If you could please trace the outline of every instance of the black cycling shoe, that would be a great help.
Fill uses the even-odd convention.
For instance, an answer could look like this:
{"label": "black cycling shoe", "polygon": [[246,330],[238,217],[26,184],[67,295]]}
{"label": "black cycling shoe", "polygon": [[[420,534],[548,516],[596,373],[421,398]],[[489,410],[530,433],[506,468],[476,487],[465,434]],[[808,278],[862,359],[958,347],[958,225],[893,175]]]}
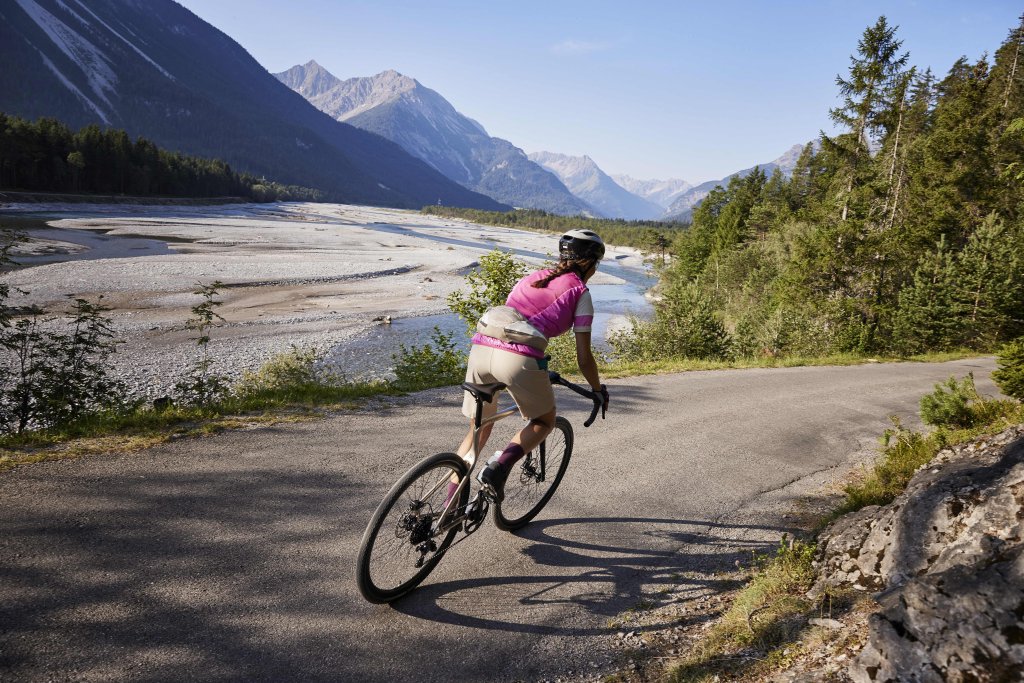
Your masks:
{"label": "black cycling shoe", "polygon": [[482,484],[484,491],[493,497],[496,503],[502,503],[504,496],[503,490],[509,472],[509,468],[500,464],[498,460],[500,453],[496,453],[487,463],[477,476],[478,481]]}

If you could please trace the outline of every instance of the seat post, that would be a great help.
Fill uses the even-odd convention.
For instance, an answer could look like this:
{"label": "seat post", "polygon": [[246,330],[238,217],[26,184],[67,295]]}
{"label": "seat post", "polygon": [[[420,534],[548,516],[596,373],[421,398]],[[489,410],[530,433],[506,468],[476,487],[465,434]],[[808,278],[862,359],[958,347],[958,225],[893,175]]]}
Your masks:
{"label": "seat post", "polygon": [[479,396],[475,396],[476,401],[475,406],[475,415],[473,427],[472,452],[473,454],[473,464],[474,467],[479,456],[479,436],[481,428],[483,409],[483,401]]}

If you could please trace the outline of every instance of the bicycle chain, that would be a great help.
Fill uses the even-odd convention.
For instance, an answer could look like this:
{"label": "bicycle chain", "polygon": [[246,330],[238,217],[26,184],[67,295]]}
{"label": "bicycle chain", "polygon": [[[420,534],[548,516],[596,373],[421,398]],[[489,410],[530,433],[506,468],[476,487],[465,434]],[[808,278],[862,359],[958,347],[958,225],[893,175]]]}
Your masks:
{"label": "bicycle chain", "polygon": [[464,541],[483,524],[489,511],[489,501],[484,501],[485,508],[479,520],[475,524],[472,530],[466,530],[467,525],[463,521],[462,537],[447,546],[444,550],[434,553],[433,557],[442,557],[450,550]]}

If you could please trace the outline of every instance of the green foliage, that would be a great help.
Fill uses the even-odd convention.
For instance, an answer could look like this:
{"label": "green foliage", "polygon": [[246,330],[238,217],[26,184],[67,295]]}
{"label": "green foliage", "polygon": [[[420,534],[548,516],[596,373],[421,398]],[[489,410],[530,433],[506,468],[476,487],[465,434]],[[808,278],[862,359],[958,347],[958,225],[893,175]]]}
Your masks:
{"label": "green foliage", "polygon": [[479,267],[468,274],[465,279],[470,291],[457,290],[452,292],[446,300],[450,309],[462,318],[471,334],[475,332],[478,321],[487,310],[495,306],[504,305],[510,292],[515,285],[527,272],[526,264],[516,259],[509,253],[496,249],[480,257]]}
{"label": "green foliage", "polygon": [[575,333],[570,332],[551,339],[544,353],[549,356],[548,365],[549,370],[565,374],[578,373]]}
{"label": "green foliage", "polygon": [[922,397],[920,404],[921,419],[926,423],[937,427],[954,428],[968,428],[974,425],[975,418],[970,403],[981,399],[974,384],[973,373],[969,373],[961,382],[952,376],[944,383],[937,383],[933,392]]}
{"label": "green foliage", "polygon": [[[1006,164],[1002,172],[1003,177],[1018,183],[1024,183],[1024,164],[1019,161],[1012,161]],[[1024,117],[1012,120],[1004,132],[1004,139],[1018,142],[1024,138]]]}
{"label": "green foliage", "polygon": [[209,352],[210,333],[214,325],[223,319],[215,310],[224,303],[216,298],[223,283],[218,280],[210,284],[197,283],[197,289],[192,292],[202,300],[191,308],[192,316],[186,323],[186,329],[195,331],[199,335],[193,338],[198,348],[198,356],[191,370],[188,378],[177,383],[175,387],[175,393],[180,403],[196,406],[208,405],[225,399],[230,394],[230,386],[226,375],[213,370],[214,361]]}
{"label": "green foliage", "polygon": [[333,374],[319,368],[323,355],[317,348],[301,348],[293,345],[289,351],[276,355],[266,362],[256,372],[246,371],[233,388],[233,394],[244,395],[265,391],[276,391],[284,389],[299,388],[319,384],[341,385],[345,383],[345,378],[341,375]]}
{"label": "green foliage", "polygon": [[739,594],[723,620],[721,628],[729,634],[731,643],[738,646],[755,645],[762,650],[768,650],[791,637],[794,626],[799,629],[803,624],[793,624],[785,617],[808,608],[811,604],[801,595],[809,589],[816,575],[812,565],[816,548],[816,544],[796,539],[790,540],[783,536],[773,555],[755,555],[756,573],[743,591]]}
{"label": "green foliage", "polygon": [[109,378],[110,358],[116,348],[109,320],[103,315],[108,309],[83,299],[75,299],[65,329],[58,318],[41,319],[41,311],[33,310],[0,332],[0,348],[7,352],[2,364],[3,385],[0,389],[0,429],[8,433],[22,434],[30,429],[41,429],[75,421],[119,404],[124,393],[121,384]]}
{"label": "green foliage", "polygon": [[629,361],[637,360],[648,361],[676,358],[721,360],[731,357],[732,340],[714,309],[712,301],[695,284],[673,285],[655,305],[655,318],[649,322],[633,318],[630,322],[630,328],[611,335],[609,341],[617,358]]}
{"label": "green foliage", "polygon": [[0,188],[44,192],[83,192],[95,194],[126,194],[138,196],[210,197],[239,197],[259,202],[288,201],[325,201],[325,193],[309,188],[286,185],[235,172],[227,163],[216,159],[206,159],[165,151],[142,137],[132,142],[124,130],[104,129],[90,124],[76,133],[53,118],[41,118],[34,123],[0,113],[0,148],[4,151],[0,167]]}
{"label": "green foliage", "polygon": [[1020,401],[1024,401],[1024,337],[1020,337],[1005,345],[999,352],[997,359],[998,368],[992,375],[994,381],[1004,394]]}
{"label": "green foliage", "polygon": [[396,388],[403,391],[413,391],[440,386],[447,386],[459,384],[465,379],[466,359],[453,341],[453,334],[446,334],[435,326],[430,342],[423,345],[408,347],[401,345],[399,354],[393,356]]}

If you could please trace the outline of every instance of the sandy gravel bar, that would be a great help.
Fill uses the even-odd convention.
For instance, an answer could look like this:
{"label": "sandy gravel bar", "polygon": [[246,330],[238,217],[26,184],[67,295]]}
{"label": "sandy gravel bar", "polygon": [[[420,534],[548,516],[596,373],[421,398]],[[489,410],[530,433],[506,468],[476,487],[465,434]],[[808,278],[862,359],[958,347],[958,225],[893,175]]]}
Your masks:
{"label": "sandy gravel bar", "polygon": [[[2,278],[27,293],[15,302],[36,305],[55,315],[66,309],[68,297],[102,298],[124,343],[117,364],[135,391],[151,396],[163,395],[188,370],[195,356],[195,345],[183,327],[199,297],[192,293],[198,283],[223,282],[218,309],[225,321],[214,333],[210,348],[222,371],[236,375],[295,345],[328,349],[358,336],[371,338],[381,316],[398,319],[446,313],[445,296],[464,284],[464,274],[495,246],[513,249],[534,265],[552,257],[557,243],[552,236],[423,215],[417,212],[333,204],[283,203],[192,207],[170,206],[53,204],[6,205],[0,208],[0,220],[38,218],[46,222],[28,232],[36,237],[18,249],[22,258],[31,263],[33,254],[63,262],[28,265]],[[643,271],[642,257],[633,249],[614,248],[610,254],[616,268]],[[613,275],[601,273],[592,283],[622,283]]]}

